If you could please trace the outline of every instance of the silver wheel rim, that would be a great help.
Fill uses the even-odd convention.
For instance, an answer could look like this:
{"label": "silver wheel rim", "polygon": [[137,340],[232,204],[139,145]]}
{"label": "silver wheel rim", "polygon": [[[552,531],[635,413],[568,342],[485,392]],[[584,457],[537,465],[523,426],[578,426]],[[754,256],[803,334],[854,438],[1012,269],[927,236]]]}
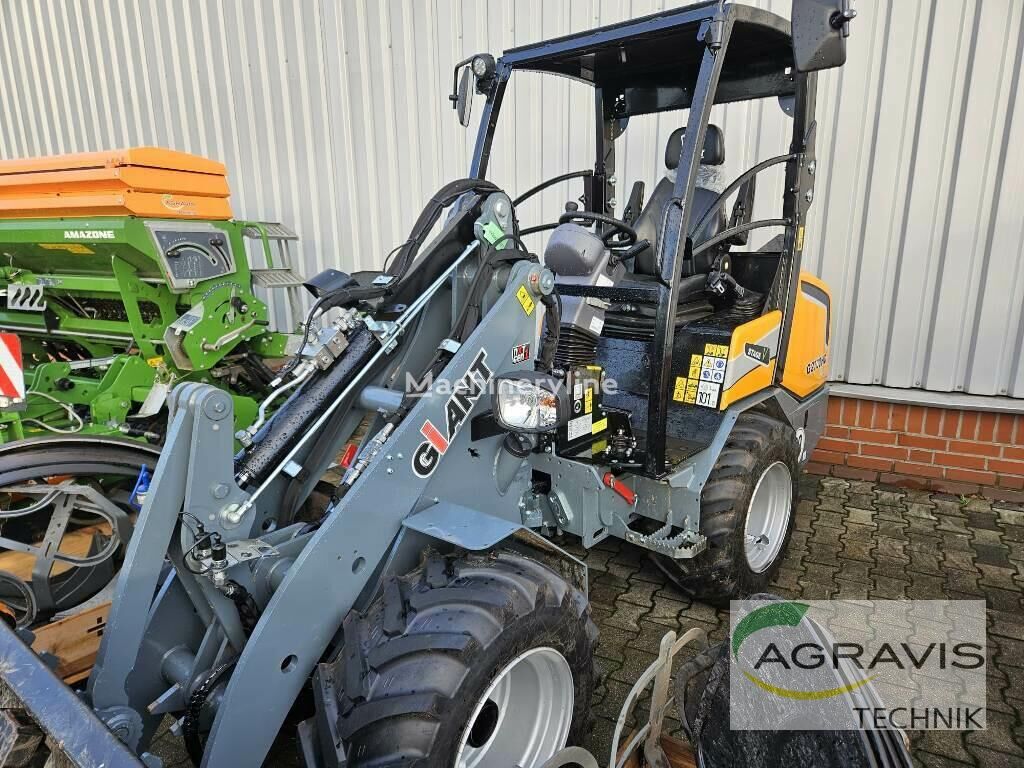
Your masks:
{"label": "silver wheel rim", "polygon": [[566,744],[572,720],[574,701],[574,690],[572,674],[568,663],[561,653],[549,647],[533,648],[520,655],[502,669],[477,703],[462,734],[454,764],[455,768],[487,768],[491,766],[516,766],[520,768],[538,768]]}
{"label": "silver wheel rim", "polygon": [[792,510],[792,476],[786,464],[779,461],[766,468],[759,479],[752,495],[745,523],[745,553],[750,569],[756,573],[762,573],[774,563],[781,553]]}

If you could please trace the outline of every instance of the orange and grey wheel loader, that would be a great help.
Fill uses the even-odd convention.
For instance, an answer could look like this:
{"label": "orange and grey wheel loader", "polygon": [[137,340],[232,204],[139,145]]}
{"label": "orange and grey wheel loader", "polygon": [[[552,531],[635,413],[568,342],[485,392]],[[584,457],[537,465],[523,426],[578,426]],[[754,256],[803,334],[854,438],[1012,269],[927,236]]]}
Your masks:
{"label": "orange and grey wheel loader", "polygon": [[[330,310],[330,319],[278,375],[294,391],[236,455],[231,397],[199,382],[172,391],[167,439],[126,553],[99,656],[80,698],[63,687],[12,631],[0,631],[2,693],[45,738],[40,746],[77,765],[161,765],[153,736],[167,717],[197,766],[257,766],[296,744],[306,765],[327,767],[540,768],[586,736],[595,684],[595,642],[585,566],[559,546],[558,531],[590,547],[615,536],[649,552],[686,590],[716,602],[762,590],[781,560],[792,528],[798,472],[823,428],[832,305],[827,286],[800,269],[815,181],[815,70],[843,64],[850,4],[839,0],[795,0],[792,22],[751,5],[706,2],[459,63],[452,101],[465,125],[475,93],[485,101],[469,177],[447,184],[431,199],[384,271],[354,275],[330,269],[308,283],[314,298],[306,328]],[[523,71],[576,79],[594,89],[592,129],[567,141],[595,145],[594,167],[556,177],[583,179],[583,201],[551,213],[552,223],[519,222],[522,201],[549,181],[515,198],[487,179],[489,163],[507,148],[495,139],[507,86]],[[707,169],[722,168],[728,143],[711,119],[714,105],[763,99],[790,119],[789,144],[719,189],[701,182]],[[617,215],[615,146],[633,120],[656,114],[677,120],[665,153],[666,175],[646,198],[640,183]],[[298,510],[339,454],[345,458],[328,510],[315,521],[296,520]],[[785,169],[782,189],[754,188],[757,174],[775,165]],[[530,252],[524,237],[550,229],[541,257]],[[766,219],[753,219],[755,200],[775,211]],[[779,236],[755,248],[755,233]]]}

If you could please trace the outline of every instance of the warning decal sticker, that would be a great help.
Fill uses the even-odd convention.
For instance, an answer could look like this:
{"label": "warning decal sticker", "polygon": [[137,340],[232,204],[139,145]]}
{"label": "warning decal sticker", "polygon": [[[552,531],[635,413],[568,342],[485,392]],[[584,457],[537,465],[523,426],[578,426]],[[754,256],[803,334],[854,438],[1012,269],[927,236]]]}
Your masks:
{"label": "warning decal sticker", "polygon": [[592,414],[587,414],[570,420],[567,428],[568,438],[569,442],[585,435],[591,435],[593,431],[593,421]]}
{"label": "warning decal sticker", "polygon": [[521,285],[516,292],[516,296],[524,311],[528,315],[532,314],[535,304],[528,290],[525,285]]}
{"label": "warning decal sticker", "polygon": [[18,335],[7,333],[0,333],[0,398],[4,398],[4,407],[24,402],[26,391],[24,379],[21,344]]}
{"label": "warning decal sticker", "polygon": [[673,401],[717,409],[727,366],[729,349],[728,345],[710,343],[705,345],[704,354],[691,354],[688,377],[676,376],[673,394]]}
{"label": "warning decal sticker", "polygon": [[61,250],[76,254],[85,255],[93,254],[94,250],[82,244],[76,243],[39,243],[38,247],[49,250]]}

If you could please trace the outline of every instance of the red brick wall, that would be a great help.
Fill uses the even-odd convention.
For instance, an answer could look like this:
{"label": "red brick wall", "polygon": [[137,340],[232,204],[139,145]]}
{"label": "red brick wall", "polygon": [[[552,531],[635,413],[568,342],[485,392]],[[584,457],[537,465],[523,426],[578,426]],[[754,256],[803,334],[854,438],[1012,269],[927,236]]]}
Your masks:
{"label": "red brick wall", "polygon": [[829,402],[826,434],[820,440],[808,466],[809,472],[909,486],[967,495],[979,493],[996,498],[1024,501],[1024,415],[1002,414],[886,403],[833,396]]}

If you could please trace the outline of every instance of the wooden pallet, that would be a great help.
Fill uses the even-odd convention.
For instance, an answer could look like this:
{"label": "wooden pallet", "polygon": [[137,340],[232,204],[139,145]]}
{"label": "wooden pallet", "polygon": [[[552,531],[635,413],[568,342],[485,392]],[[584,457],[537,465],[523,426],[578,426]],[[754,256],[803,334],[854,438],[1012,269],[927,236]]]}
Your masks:
{"label": "wooden pallet", "polygon": [[59,660],[57,674],[69,685],[79,682],[87,678],[95,661],[103,632],[105,629],[111,603],[107,602],[75,615],[56,621],[34,631],[35,637],[32,647],[38,654],[49,653]]}
{"label": "wooden pallet", "polygon": [[[87,678],[95,660],[110,608],[110,603],[106,602],[74,615],[56,621],[34,630],[35,640],[32,647],[38,653],[48,653],[59,659],[57,672],[69,685]],[[85,556],[90,548],[94,533],[101,532],[109,535],[109,524],[91,526],[67,533],[61,543],[61,552],[75,556]],[[35,558],[32,554],[8,551],[0,553],[0,569],[26,581],[31,579]],[[54,567],[55,576],[73,566],[65,563],[57,562]]]}
{"label": "wooden pallet", "polygon": [[[85,527],[65,533],[60,545],[60,553],[76,557],[85,557],[88,553],[95,533],[100,533],[106,536],[110,535],[111,529],[109,524],[105,522],[97,525]],[[0,554],[0,569],[9,573],[27,582],[31,579],[35,558],[33,554],[21,552],[5,551]],[[59,575],[74,566],[58,561],[54,565],[53,575]]]}

